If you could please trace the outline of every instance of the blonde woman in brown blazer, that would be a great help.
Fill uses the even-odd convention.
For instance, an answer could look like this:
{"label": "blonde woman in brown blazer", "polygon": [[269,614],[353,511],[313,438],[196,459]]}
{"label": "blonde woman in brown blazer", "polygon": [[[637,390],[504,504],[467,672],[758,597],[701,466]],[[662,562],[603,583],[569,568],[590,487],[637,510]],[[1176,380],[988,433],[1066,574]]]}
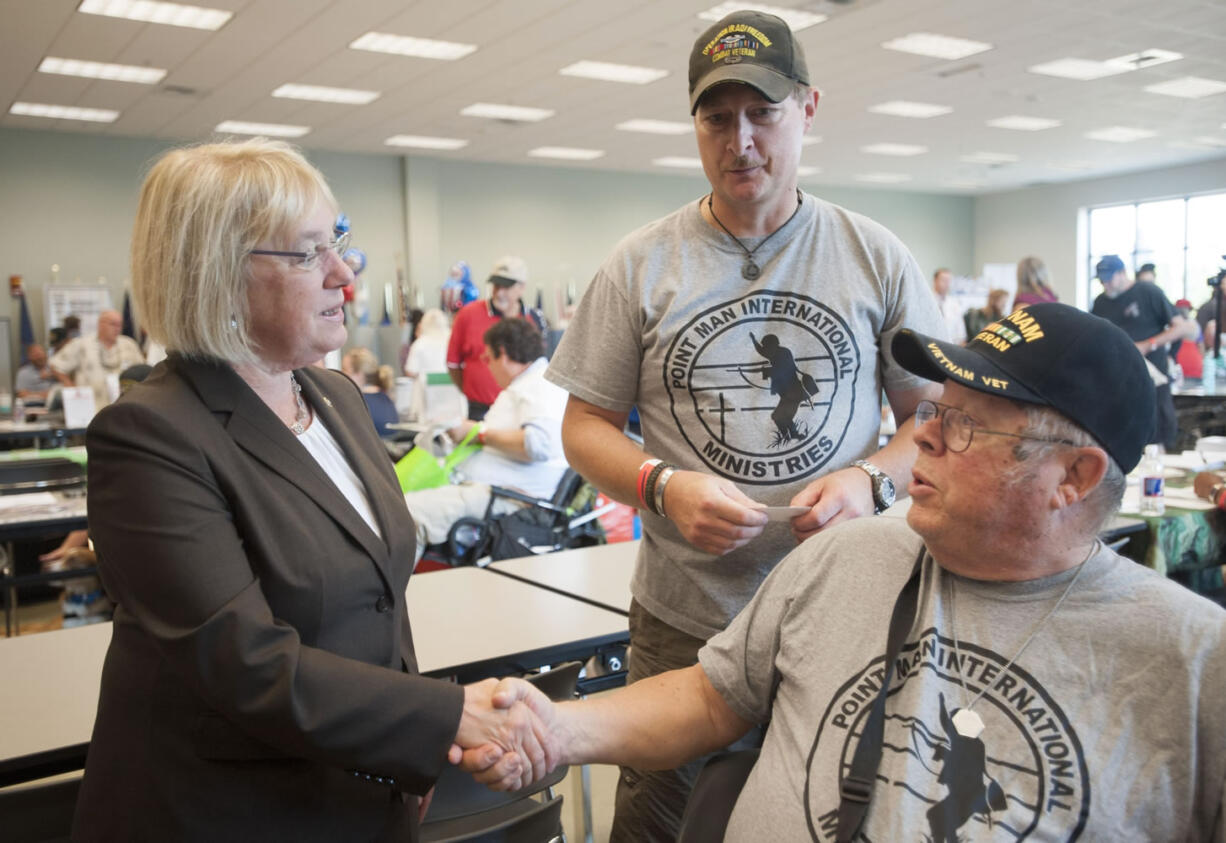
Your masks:
{"label": "blonde woman in brown blazer", "polygon": [[261,140],[172,150],[152,168],[142,191],[132,245],[134,293],[143,325],[172,352],[147,381],[99,414],[89,429],[89,518],[104,585],[117,605],[94,732],[74,823],[73,840],[413,840],[434,780],[457,745],[489,745],[512,786],[544,761],[531,714],[522,709],[505,717],[490,704],[493,681],[466,687],[418,676],[404,596],[414,552],[414,527],[360,394],[348,377],[308,365],[345,342],[341,287],[353,280],[333,231],[337,205],[321,175],[286,144]]}

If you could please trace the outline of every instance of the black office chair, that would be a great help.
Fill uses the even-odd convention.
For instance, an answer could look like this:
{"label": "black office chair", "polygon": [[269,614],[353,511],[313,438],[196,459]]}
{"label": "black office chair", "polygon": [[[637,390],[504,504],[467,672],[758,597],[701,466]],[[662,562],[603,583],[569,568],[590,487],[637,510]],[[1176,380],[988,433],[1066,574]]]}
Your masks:
{"label": "black office chair", "polygon": [[[614,504],[599,509],[595,507],[597,491],[572,469],[567,467],[551,499],[536,498],[507,488],[492,486],[490,503],[482,518],[461,518],[452,525],[445,543],[428,548],[425,555],[453,566],[471,565],[487,555],[492,561],[605,543],[606,539],[598,518]],[[500,516],[491,515],[497,498],[520,501],[524,507]]]}
{"label": "black office chair", "polygon": [[760,753],[759,748],[720,753],[709,760],[700,773],[685,809],[677,843],[705,843],[722,840],[735,803]]}
{"label": "black office chair", "polygon": [[[559,767],[543,779],[522,790],[510,793],[494,792],[476,783],[468,774],[449,766],[441,774],[436,784],[435,795],[421,830],[423,843],[548,843],[563,840],[561,816],[563,797],[553,791],[554,786],[566,776],[568,767]],[[574,697],[582,662],[571,662],[543,673],[534,674],[526,678],[556,702]]]}

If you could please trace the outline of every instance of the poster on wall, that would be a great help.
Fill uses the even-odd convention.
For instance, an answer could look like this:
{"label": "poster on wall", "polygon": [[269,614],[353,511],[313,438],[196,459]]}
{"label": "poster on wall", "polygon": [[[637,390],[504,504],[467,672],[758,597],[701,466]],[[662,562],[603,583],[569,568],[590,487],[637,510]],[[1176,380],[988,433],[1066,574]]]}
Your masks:
{"label": "poster on wall", "polygon": [[97,285],[71,285],[51,284],[44,287],[45,323],[47,330],[62,325],[65,317],[69,315],[76,315],[81,321],[81,336],[88,336],[96,333],[98,315],[103,311],[113,308],[109,287]]}

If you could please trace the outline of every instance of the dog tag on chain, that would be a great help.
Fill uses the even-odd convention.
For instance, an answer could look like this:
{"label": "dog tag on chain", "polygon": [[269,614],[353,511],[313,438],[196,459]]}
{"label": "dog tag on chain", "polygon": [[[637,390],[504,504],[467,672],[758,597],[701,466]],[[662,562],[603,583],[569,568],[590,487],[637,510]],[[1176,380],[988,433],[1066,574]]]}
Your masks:
{"label": "dog tag on chain", "polygon": [[963,708],[954,713],[952,720],[955,729],[960,736],[973,739],[978,738],[985,728],[983,721],[978,714],[969,709]]}
{"label": "dog tag on chain", "polygon": [[761,271],[757,264],[751,258],[746,258],[745,262],[742,268],[742,274],[745,279],[753,281],[759,278]]}

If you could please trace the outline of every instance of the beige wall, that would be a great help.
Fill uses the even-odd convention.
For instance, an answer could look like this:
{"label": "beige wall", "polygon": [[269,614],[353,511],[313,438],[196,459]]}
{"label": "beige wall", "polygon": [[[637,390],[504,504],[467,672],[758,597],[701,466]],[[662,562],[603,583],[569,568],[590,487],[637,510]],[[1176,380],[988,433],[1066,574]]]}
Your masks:
{"label": "beige wall", "polygon": [[[369,264],[362,278],[368,286],[373,318],[382,317],[383,285],[395,282],[396,252],[404,253],[408,278],[417,285],[427,306],[434,303],[448,267],[457,259],[467,259],[479,284],[487,277],[491,263],[503,253],[518,253],[528,261],[531,273],[530,296],[541,286],[552,317],[555,291],[573,282],[580,293],[611,248],[624,234],[705,194],[707,184],[700,174],[627,174],[544,166],[483,164],[424,157],[374,156],[307,150],[307,155],[325,173],[353,224],[355,243],[367,252]],[[104,276],[117,306],[121,304],[128,271],[128,240],[142,174],[168,143],[79,133],[0,129],[0,273],[23,275],[36,336],[45,338],[42,294],[53,262],[60,265],[59,281],[92,283]],[[974,251],[974,200],[964,197],[806,185],[812,193],[873,217],[899,234],[926,271],[943,264],[970,273]],[[355,338],[389,356],[397,330],[354,330]],[[15,338],[17,305],[6,297],[0,315],[12,317]]]}

